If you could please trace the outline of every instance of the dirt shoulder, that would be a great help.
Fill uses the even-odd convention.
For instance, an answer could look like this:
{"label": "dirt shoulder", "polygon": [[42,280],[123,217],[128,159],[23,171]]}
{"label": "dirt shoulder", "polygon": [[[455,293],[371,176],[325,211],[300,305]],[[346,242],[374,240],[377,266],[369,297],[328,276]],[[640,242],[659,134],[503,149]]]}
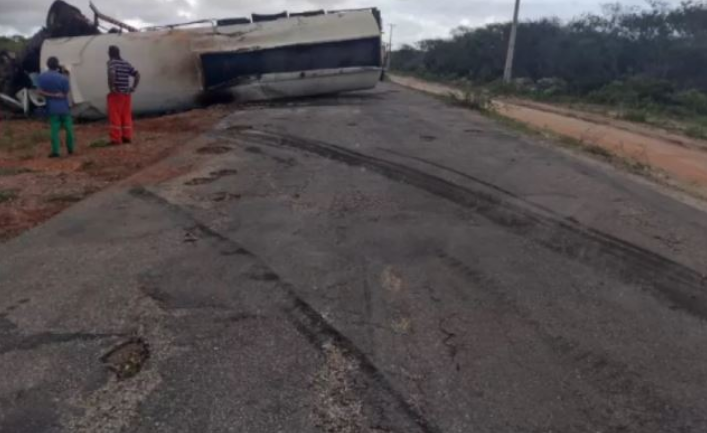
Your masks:
{"label": "dirt shoulder", "polygon": [[506,102],[516,105],[531,108],[575,118],[613,127],[618,129],[627,131],[650,138],[657,138],[678,145],[694,149],[707,151],[707,141],[689,137],[680,134],[673,131],[662,129],[658,127],[643,123],[638,123],[622,120],[595,112],[587,110],[585,112],[584,107],[569,107],[521,99],[510,99]]}
{"label": "dirt shoulder", "polygon": [[230,111],[223,105],[153,118],[137,119],[135,123],[136,137],[132,144],[113,146],[107,144],[108,127],[106,122],[81,123],[75,126],[77,149],[75,156],[67,157],[63,148],[61,159],[48,159],[50,148],[47,123],[37,120],[0,120],[0,242],[7,240],[45,221],[77,201],[116,182],[126,178],[164,158],[211,127]]}
{"label": "dirt shoulder", "polygon": [[[568,140],[567,142],[580,147],[598,156],[609,159],[616,158],[634,171],[662,181],[701,198],[707,198],[707,142],[686,137],[656,128],[618,120],[592,113],[528,101],[513,99],[493,101],[493,111],[502,116],[537,130],[557,135]],[[407,87],[442,96],[456,95],[461,96],[461,90],[455,88],[410,77],[391,76],[391,81]]]}

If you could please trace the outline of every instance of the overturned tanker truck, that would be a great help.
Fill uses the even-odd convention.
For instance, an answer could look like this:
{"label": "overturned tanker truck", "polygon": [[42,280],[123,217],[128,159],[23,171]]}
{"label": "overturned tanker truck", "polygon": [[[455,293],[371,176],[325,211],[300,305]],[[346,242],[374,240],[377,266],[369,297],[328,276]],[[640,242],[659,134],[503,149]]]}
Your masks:
{"label": "overturned tanker truck", "polygon": [[251,101],[298,97],[367,89],[375,87],[382,74],[381,18],[377,9],[288,13],[206,21],[145,29],[140,31],[101,14],[92,6],[96,15],[93,28],[98,29],[100,19],[116,26],[108,33],[91,32],[86,36],[50,37],[42,42],[39,63],[42,67],[50,56],[57,57],[70,76],[74,115],[83,118],[98,118],[106,116],[106,97],[108,90],[106,70],[107,52],[110,45],[117,45],[123,54],[141,73],[141,87],[133,97],[133,109],[137,114],[155,113],[193,108],[209,98],[225,96],[240,101]]}

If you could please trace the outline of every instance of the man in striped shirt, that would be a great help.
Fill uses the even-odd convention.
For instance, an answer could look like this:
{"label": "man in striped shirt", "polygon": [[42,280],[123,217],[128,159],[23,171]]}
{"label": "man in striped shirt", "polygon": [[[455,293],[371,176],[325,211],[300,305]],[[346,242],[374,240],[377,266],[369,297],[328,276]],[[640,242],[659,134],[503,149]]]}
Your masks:
{"label": "man in striped shirt", "polygon": [[108,54],[110,59],[107,64],[108,68],[108,81],[110,92],[107,98],[108,110],[108,114],[110,125],[110,139],[112,144],[131,143],[133,136],[132,105],[131,95],[138,87],[140,80],[140,74],[131,64],[121,58],[120,49],[116,46],[110,46]]}

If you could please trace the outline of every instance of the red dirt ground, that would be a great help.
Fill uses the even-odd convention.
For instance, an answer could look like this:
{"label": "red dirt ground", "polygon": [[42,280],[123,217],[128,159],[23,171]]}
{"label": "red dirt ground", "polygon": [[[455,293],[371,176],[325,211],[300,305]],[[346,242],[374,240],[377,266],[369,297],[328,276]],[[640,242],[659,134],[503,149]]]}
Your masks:
{"label": "red dirt ground", "polygon": [[84,123],[75,125],[77,148],[76,154],[68,158],[64,148],[60,159],[47,159],[50,149],[47,123],[35,120],[0,120],[0,242],[5,241],[50,218],[72,204],[95,192],[129,176],[169,155],[182,145],[187,143],[210,128],[229,111],[223,105],[153,118],[136,119],[135,124],[136,137],[132,144],[116,146],[96,147],[107,142],[108,127],[105,122]]}

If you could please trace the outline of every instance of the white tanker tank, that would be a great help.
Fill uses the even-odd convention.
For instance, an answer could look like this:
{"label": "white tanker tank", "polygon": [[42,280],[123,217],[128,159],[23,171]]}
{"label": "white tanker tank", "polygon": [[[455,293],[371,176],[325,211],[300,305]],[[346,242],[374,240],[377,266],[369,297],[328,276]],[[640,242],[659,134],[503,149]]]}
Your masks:
{"label": "white tanker tank", "polygon": [[115,33],[45,40],[41,52],[41,66],[51,56],[57,57],[70,74],[74,115],[85,118],[105,117],[106,113],[108,46],[119,46],[123,58],[131,63],[141,73],[141,85],[133,97],[133,111],[142,114],[188,109],[199,105],[202,96],[214,93],[228,94],[239,101],[247,101],[297,97],[374,88],[381,76],[381,31],[380,16],[375,9],[284,16],[278,19],[254,18],[257,22],[231,24],[234,20],[226,20],[195,28],[168,28],[126,33]]}

